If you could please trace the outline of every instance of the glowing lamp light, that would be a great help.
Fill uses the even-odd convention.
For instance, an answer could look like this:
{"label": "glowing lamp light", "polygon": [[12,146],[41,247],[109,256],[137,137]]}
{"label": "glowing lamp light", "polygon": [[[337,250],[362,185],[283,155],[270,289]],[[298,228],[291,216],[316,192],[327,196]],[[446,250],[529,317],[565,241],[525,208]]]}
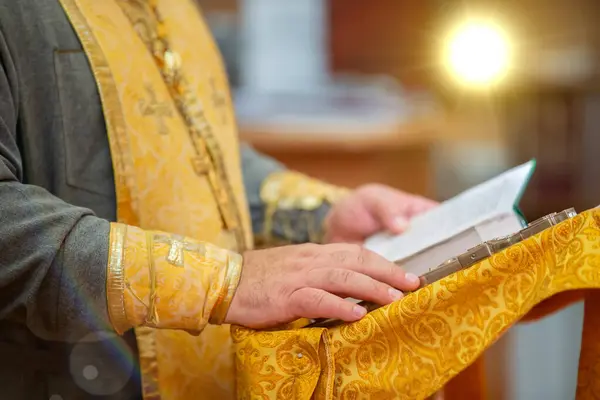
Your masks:
{"label": "glowing lamp light", "polygon": [[450,36],[447,46],[447,61],[452,74],[457,78],[465,83],[473,85],[490,85],[502,79],[508,71],[510,59],[510,48],[508,39],[502,29],[490,23],[473,21],[462,25]]}

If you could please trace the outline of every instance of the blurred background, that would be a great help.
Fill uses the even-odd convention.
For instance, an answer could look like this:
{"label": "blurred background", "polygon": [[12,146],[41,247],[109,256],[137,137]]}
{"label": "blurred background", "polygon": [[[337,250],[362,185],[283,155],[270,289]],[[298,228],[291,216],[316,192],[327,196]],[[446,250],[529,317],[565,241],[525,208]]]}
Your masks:
{"label": "blurred background", "polygon": [[[351,187],[373,180],[440,200],[444,200],[511,167],[536,157],[537,171],[520,205],[529,220],[573,206],[580,212],[600,204],[600,101],[597,89],[600,85],[600,2],[596,0],[460,0],[198,0],[222,51],[233,89],[241,139],[293,168],[334,183]],[[486,355],[488,399],[570,399],[575,390],[583,306],[578,304],[539,322],[517,325]]]}

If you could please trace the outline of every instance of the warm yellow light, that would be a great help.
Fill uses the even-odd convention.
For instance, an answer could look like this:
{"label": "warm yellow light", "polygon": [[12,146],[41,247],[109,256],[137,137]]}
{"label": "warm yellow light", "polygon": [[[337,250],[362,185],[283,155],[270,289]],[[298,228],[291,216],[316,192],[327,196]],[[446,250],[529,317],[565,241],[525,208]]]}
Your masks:
{"label": "warm yellow light", "polygon": [[469,84],[483,85],[492,84],[505,76],[509,67],[510,55],[510,48],[508,40],[502,29],[490,23],[473,21],[462,25],[449,39],[447,52],[448,62],[452,73],[459,79]]}

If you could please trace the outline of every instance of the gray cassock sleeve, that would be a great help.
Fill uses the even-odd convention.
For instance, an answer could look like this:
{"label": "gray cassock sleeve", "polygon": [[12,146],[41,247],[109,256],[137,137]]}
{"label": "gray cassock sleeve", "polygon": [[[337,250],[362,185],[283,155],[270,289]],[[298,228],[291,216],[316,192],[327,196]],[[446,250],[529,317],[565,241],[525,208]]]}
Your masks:
{"label": "gray cassock sleeve", "polygon": [[39,337],[50,340],[75,341],[84,334],[93,330],[110,329],[106,303],[105,285],[108,250],[109,222],[96,217],[88,210],[67,204],[40,187],[23,184],[23,172],[21,158],[17,144],[18,89],[15,69],[3,38],[0,33],[0,279],[0,318],[24,323]]}
{"label": "gray cassock sleeve", "polygon": [[[264,227],[266,208],[260,194],[262,185],[266,178],[273,173],[286,170],[285,166],[273,159],[258,152],[247,144],[241,144],[241,151],[243,176],[252,220],[253,231],[257,237],[265,236]],[[324,219],[331,206],[325,203],[316,209],[309,211],[297,209],[285,210],[276,210],[272,220],[272,230],[268,235],[274,237],[278,243],[305,243],[311,241],[311,230],[316,226],[321,226]]]}
{"label": "gray cassock sleeve", "polygon": [[247,199],[250,210],[250,214],[252,222],[253,231],[256,235],[262,233],[265,214],[265,207],[261,199],[260,193],[262,184],[267,177],[273,173],[285,170],[284,166],[275,160],[259,153],[248,144],[242,143],[241,148],[242,170]]}

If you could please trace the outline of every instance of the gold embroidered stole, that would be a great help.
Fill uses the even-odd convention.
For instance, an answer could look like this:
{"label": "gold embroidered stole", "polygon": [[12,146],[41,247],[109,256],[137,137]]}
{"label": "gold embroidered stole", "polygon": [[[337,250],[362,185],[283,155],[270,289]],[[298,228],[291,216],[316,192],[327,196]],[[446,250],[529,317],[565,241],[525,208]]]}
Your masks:
{"label": "gold embroidered stole", "polygon": [[[97,81],[104,111],[114,167],[119,222],[154,230],[171,232],[240,251],[251,246],[251,230],[242,180],[237,136],[226,77],[215,47],[195,5],[190,0],[179,0],[176,7],[171,6],[169,0],[148,1],[161,12],[160,33],[168,35],[170,48],[159,54],[152,54],[144,41],[157,39],[143,12],[137,13],[135,7],[145,6],[144,1],[132,0],[120,5],[116,0],[60,0],[82,43]],[[146,328],[136,329],[139,347],[145,397],[167,399],[229,399],[234,397],[234,373],[232,347],[228,326],[208,326],[199,338],[182,332]],[[174,67],[182,84],[173,90],[173,76],[165,75],[165,67]],[[157,64],[157,57],[161,57],[165,65]],[[131,7],[126,15],[121,7]]]}

